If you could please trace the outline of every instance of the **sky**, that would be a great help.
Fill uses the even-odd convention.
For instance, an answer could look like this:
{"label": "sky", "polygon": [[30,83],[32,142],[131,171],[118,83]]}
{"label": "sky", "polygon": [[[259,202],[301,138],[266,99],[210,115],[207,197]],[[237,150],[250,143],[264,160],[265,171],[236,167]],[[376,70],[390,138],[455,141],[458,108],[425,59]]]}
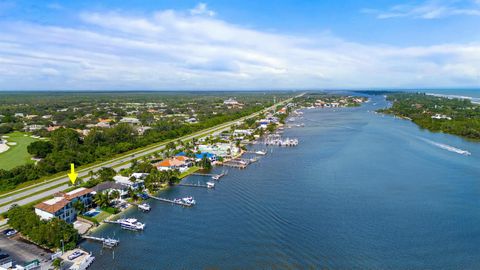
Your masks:
{"label": "sky", "polygon": [[274,90],[283,89],[302,90],[317,89],[480,88],[480,0],[420,0],[416,1],[300,0],[211,0],[207,1],[173,0],[100,1],[88,0],[76,1],[0,0],[0,90]]}

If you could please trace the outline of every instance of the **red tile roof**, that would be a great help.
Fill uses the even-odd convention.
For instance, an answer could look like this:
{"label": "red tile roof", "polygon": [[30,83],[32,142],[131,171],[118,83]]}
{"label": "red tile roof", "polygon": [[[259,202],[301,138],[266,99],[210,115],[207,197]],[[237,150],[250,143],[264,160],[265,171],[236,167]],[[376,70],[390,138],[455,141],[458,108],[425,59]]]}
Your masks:
{"label": "red tile roof", "polygon": [[67,205],[70,201],[64,198],[61,198],[60,200],[52,204],[48,204],[47,202],[49,201],[42,202],[36,205],[35,204],[35,208],[48,212],[52,214],[53,214],[61,209]]}

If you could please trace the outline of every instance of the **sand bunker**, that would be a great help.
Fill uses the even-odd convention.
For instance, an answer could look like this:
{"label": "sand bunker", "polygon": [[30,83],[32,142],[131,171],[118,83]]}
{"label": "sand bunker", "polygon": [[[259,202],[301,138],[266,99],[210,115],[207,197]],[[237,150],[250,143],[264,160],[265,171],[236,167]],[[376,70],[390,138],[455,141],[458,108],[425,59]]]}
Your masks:
{"label": "sand bunker", "polygon": [[8,145],[4,143],[0,143],[0,153],[6,152],[9,148],[9,147]]}

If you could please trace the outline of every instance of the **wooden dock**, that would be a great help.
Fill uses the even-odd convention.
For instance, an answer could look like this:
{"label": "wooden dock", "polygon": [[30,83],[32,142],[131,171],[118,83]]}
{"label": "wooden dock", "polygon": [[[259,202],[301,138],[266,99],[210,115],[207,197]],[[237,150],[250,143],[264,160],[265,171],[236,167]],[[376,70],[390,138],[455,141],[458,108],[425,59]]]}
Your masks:
{"label": "wooden dock", "polygon": [[156,200],[173,204],[180,205],[186,207],[192,207],[193,205],[194,204],[190,204],[180,201],[176,201],[164,198],[157,197],[149,195],[149,197]]}
{"label": "wooden dock", "polygon": [[208,176],[212,177],[216,175],[216,174],[201,173],[193,173],[190,175],[201,176]]}
{"label": "wooden dock", "polygon": [[215,174],[199,173],[194,173],[191,175],[202,176],[206,176],[210,177],[214,180],[220,180],[220,178],[228,174],[227,173],[225,170],[224,172],[223,172],[219,174]]}
{"label": "wooden dock", "polygon": [[102,222],[112,224],[119,224],[122,222],[109,220],[105,220]]}
{"label": "wooden dock", "polygon": [[236,168],[244,169],[248,166],[245,164],[231,161],[227,161],[222,164],[224,166]]}
{"label": "wooden dock", "polygon": [[105,238],[89,236],[82,236],[82,238],[94,241],[101,242],[104,248],[105,247],[111,248],[117,246],[120,242],[119,240],[111,238]]}
{"label": "wooden dock", "polygon": [[181,183],[177,185],[180,186],[193,187],[206,188],[211,188],[207,185],[199,184]]}

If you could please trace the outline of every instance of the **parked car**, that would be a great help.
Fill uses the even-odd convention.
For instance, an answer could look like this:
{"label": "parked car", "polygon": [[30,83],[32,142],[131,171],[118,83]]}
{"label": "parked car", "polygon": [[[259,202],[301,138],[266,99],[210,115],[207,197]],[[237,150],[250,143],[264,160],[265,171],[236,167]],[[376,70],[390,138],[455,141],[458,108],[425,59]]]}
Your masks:
{"label": "parked car", "polygon": [[74,251],[73,253],[68,256],[69,261],[70,260],[73,260],[83,255],[84,255],[84,253],[80,251]]}
{"label": "parked car", "polygon": [[6,236],[12,236],[18,233],[17,232],[17,231],[13,229],[8,229],[4,231],[3,230],[3,234]]}

